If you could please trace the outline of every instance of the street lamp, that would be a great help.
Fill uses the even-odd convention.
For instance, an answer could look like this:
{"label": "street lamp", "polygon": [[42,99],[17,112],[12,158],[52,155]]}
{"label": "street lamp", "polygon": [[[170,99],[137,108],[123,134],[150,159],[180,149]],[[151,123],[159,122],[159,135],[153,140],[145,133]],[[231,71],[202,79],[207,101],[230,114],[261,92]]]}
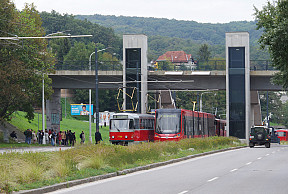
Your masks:
{"label": "street lamp", "polygon": [[[97,48],[95,48],[95,52],[92,52],[89,57],[89,71],[91,71],[91,59],[93,54],[95,54],[95,64],[96,62],[95,69],[95,73],[96,91],[96,101],[95,106],[96,106],[95,110],[96,118],[96,131],[99,131],[99,112],[98,95],[98,62],[98,58],[97,53],[103,51],[111,47],[106,47],[108,48],[102,49],[97,51]],[[92,105],[91,89],[89,89],[89,109],[90,107],[89,116],[89,140],[92,144],[91,126],[91,103]]]}
{"label": "street lamp", "polygon": [[[213,93],[211,92],[203,92],[202,94],[201,92],[200,101],[200,112],[202,112],[202,95],[206,93]],[[213,94],[216,95],[216,94],[217,93]]]}

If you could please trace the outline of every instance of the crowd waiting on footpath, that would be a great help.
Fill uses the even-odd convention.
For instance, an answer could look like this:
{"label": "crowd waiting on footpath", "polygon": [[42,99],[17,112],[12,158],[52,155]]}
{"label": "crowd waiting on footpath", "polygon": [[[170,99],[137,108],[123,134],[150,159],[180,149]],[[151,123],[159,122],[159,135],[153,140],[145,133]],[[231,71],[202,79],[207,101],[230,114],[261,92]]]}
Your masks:
{"label": "crowd waiting on footpath", "polygon": [[[58,133],[54,130],[49,129],[49,130],[46,129],[45,131],[41,130],[37,130],[39,131],[36,133],[32,130],[31,129],[27,129],[24,133],[25,137],[25,143],[29,144],[33,143],[34,145],[35,143],[42,144],[50,144],[53,146],[57,145],[61,146],[74,146],[75,142],[76,144],[76,139],[75,132],[70,131],[72,130],[63,131],[59,131]],[[84,138],[83,144],[85,140],[85,138],[85,137],[83,134]],[[81,139],[81,144],[82,142],[82,137]],[[82,133],[84,134],[83,130],[82,132]]]}

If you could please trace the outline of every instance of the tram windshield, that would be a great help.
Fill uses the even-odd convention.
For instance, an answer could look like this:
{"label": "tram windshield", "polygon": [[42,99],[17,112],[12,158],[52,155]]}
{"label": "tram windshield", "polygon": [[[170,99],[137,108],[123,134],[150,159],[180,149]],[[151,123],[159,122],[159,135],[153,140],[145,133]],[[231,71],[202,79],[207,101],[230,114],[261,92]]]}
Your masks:
{"label": "tram windshield", "polygon": [[156,115],[156,127],[155,132],[159,134],[172,134],[179,133],[180,131],[180,126],[181,122],[180,115],[181,115],[179,111],[179,113],[159,112],[161,113],[157,112]]}
{"label": "tram windshield", "polygon": [[132,130],[134,129],[133,120],[131,119],[111,119],[110,130],[111,131],[118,132],[122,131],[129,130],[129,129]]}

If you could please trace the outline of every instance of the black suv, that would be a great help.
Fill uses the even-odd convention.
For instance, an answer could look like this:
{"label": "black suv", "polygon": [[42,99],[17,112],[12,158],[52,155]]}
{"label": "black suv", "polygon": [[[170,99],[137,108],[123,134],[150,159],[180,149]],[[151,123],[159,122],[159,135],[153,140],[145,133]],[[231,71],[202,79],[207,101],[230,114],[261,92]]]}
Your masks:
{"label": "black suv", "polygon": [[269,134],[269,128],[268,128],[264,126],[255,126],[251,128],[250,136],[249,141],[249,147],[251,148],[255,146],[256,145],[265,145],[266,148],[270,148],[271,138]]}

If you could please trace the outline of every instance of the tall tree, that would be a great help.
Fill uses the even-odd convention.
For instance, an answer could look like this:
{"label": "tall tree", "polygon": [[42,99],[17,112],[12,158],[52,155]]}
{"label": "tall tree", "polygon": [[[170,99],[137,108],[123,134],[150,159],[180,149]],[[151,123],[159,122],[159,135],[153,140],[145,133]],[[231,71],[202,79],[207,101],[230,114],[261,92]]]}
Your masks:
{"label": "tall tree", "polygon": [[[18,41],[10,41],[0,40],[0,120],[4,119],[8,120],[13,112],[20,110],[27,112],[26,118],[33,119],[33,106],[41,103],[41,95],[43,74],[50,72],[51,67],[53,64],[53,58],[50,53],[47,52],[47,41],[42,39],[31,39],[27,40],[23,40],[20,44]],[[26,4],[24,9],[20,12],[17,11],[12,1],[8,0],[0,1],[0,12],[1,18],[0,22],[1,36],[22,36],[29,37],[33,36],[37,37],[45,35],[43,28],[41,26],[41,19],[33,4],[31,5]],[[46,97],[52,92],[52,88],[49,86],[50,80],[46,74],[45,79]]]}
{"label": "tall tree", "polygon": [[272,3],[268,1],[267,5],[263,6],[262,11],[254,7],[255,11],[255,15],[257,20],[257,29],[263,29],[263,33],[259,40],[262,48],[265,48],[267,45],[273,64],[273,66],[277,69],[281,72],[277,74],[274,80],[277,84],[281,84],[284,88],[288,88],[288,46],[287,48],[288,42],[288,1],[284,0],[279,0]]}
{"label": "tall tree", "polygon": [[209,46],[206,44],[204,44],[200,46],[198,53],[198,60],[201,62],[208,62],[209,59],[211,55],[211,52],[209,50]]}

